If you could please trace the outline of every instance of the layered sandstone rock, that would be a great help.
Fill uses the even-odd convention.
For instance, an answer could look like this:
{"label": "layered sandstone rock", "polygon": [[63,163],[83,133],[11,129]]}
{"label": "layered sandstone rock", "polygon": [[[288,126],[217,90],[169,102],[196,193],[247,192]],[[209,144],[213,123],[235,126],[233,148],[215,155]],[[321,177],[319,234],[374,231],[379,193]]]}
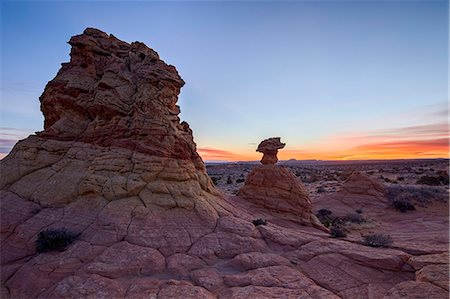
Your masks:
{"label": "layered sandstone rock", "polygon": [[[191,129],[178,118],[177,96],[183,83],[175,68],[164,63],[153,50],[138,42],[129,44],[95,29],[86,29],[84,33],[71,39],[71,59],[48,84],[40,100],[45,118],[44,131],[18,142],[11,153],[1,161],[0,195],[1,221],[1,280],[0,293],[2,298],[275,298],[380,298],[399,283],[415,280],[414,269],[406,263],[412,256],[397,250],[368,248],[345,240],[332,240],[322,231],[293,222],[285,226],[275,221],[255,227],[252,222],[259,211],[239,207],[239,197],[227,198],[215,190],[195,149]],[[255,177],[255,184],[275,182],[269,190],[286,202],[263,204],[282,216],[290,214],[311,224],[309,216],[310,203],[303,186],[295,183],[292,174],[272,165],[261,165],[265,169]],[[41,230],[65,228],[79,237],[62,251],[36,252],[35,240]],[[418,276],[421,281],[430,281],[436,269],[426,268]],[[432,285],[441,285],[440,279]]]}
{"label": "layered sandstone rock", "polygon": [[357,171],[353,171],[344,183],[342,187],[343,191],[354,194],[371,195],[379,197],[383,197],[385,189],[382,183],[368,176]]}
{"label": "layered sandstone rock", "polygon": [[278,160],[277,156],[278,150],[284,148],[285,144],[286,143],[281,143],[280,138],[278,137],[273,137],[275,138],[270,138],[262,141],[258,146],[258,147],[256,151],[259,152],[263,153],[263,157],[261,161],[262,165],[271,165],[275,164]]}
{"label": "layered sandstone rock", "polygon": [[390,208],[389,202],[384,195],[385,189],[382,183],[377,180],[357,171],[353,171],[342,185],[342,189],[334,193],[324,194],[315,199],[315,210],[323,209],[323,208],[332,210],[334,215],[344,217],[348,214],[354,213],[355,210],[372,211],[380,211]]}
{"label": "layered sandstone rock", "polygon": [[[2,280],[12,297],[34,297],[46,290],[48,296],[64,297],[74,293],[62,294],[63,290],[80,287],[84,284],[111,284],[109,280],[124,276],[152,275],[167,271],[165,257],[189,250],[195,242],[215,229],[220,214],[226,212],[205,170],[203,162],[197,153],[191,130],[186,122],[180,122],[177,97],[184,83],[174,67],[160,60],[156,52],[139,42],[129,44],[96,29],[86,29],[83,34],[71,38],[69,43],[72,47],[70,62],[63,64],[56,77],[48,83],[40,99],[42,111],[45,117],[44,130],[19,142],[1,163],[2,253]],[[59,254],[37,254],[34,244],[37,234],[45,228],[66,228],[80,236],[78,241],[66,251]],[[111,282],[116,296],[126,289]],[[47,289],[59,281],[61,285],[51,292]],[[24,281],[32,284],[25,288]]]}
{"label": "layered sandstone rock", "polygon": [[246,179],[245,184],[239,191],[238,195],[256,205],[258,205],[291,219],[296,219],[307,225],[311,225],[325,231],[328,231],[312,213],[312,204],[308,192],[300,180],[290,171],[286,168],[274,165],[278,161],[277,154],[278,149],[282,148],[286,145],[280,142],[280,138],[271,138],[261,142],[257,150],[264,153],[263,159],[261,161],[262,165],[255,167],[248,175]]}

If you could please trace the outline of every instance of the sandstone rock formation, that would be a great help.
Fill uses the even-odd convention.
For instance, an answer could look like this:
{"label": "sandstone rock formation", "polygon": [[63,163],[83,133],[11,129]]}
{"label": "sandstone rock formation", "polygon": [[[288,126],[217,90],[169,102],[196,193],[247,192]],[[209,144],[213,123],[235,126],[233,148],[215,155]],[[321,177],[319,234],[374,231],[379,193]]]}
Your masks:
{"label": "sandstone rock formation", "polygon": [[335,216],[344,216],[350,213],[354,213],[358,209],[365,211],[372,210],[380,211],[390,207],[389,201],[385,197],[384,193],[385,189],[382,183],[364,174],[354,170],[349,176],[343,184],[341,189],[337,192],[329,194],[325,194],[316,199],[314,208],[316,210],[324,208],[332,210]]}
{"label": "sandstone rock formation", "polygon": [[311,225],[324,231],[328,231],[320,222],[312,212],[312,206],[308,192],[300,180],[290,171],[286,168],[274,165],[278,161],[277,156],[277,151],[286,145],[280,142],[280,138],[270,138],[261,142],[257,150],[264,154],[263,158],[261,161],[262,165],[255,167],[248,175],[246,179],[245,184],[239,191],[238,195],[255,204],[263,207],[291,219],[296,219],[306,225]]}
{"label": "sandstone rock formation", "polygon": [[284,148],[285,144],[286,143],[281,143],[280,138],[278,137],[273,137],[275,138],[270,138],[262,141],[259,145],[256,151],[263,153],[263,157],[261,161],[262,164],[264,165],[268,164],[271,165],[275,164],[278,160],[277,156],[278,150]]}
{"label": "sandstone rock formation", "polygon": [[[240,197],[227,198],[215,190],[197,153],[189,126],[178,118],[177,96],[183,83],[175,68],[160,60],[157,53],[140,42],[129,44],[96,29],[86,29],[84,33],[71,39],[71,59],[48,84],[41,98],[41,108],[45,118],[44,131],[18,142],[10,154],[0,162],[1,254],[1,282],[0,293],[2,298],[285,298],[380,298],[392,288],[392,295],[402,291],[402,282],[415,283],[415,272],[428,265],[425,260],[415,261],[413,269],[411,255],[399,250],[369,248],[347,240],[334,240],[322,231],[293,222],[276,222],[276,217],[266,225],[255,226],[252,222],[259,211],[239,207]],[[275,174],[275,181],[273,195],[292,200],[273,206],[274,211],[282,215],[311,206],[302,186],[293,184],[292,175],[271,165],[262,165],[264,171],[258,175],[263,182]],[[65,228],[79,237],[62,251],[36,252],[35,240],[43,229]],[[431,284],[433,273],[440,269],[428,268],[417,274],[419,293],[424,283],[437,287],[442,284],[441,279]],[[304,212],[305,221],[312,221]]]}
{"label": "sandstone rock formation", "polygon": [[368,195],[372,195],[378,197],[383,197],[385,190],[384,186],[376,180],[368,176],[357,171],[353,171],[344,183],[342,189],[348,193]]}

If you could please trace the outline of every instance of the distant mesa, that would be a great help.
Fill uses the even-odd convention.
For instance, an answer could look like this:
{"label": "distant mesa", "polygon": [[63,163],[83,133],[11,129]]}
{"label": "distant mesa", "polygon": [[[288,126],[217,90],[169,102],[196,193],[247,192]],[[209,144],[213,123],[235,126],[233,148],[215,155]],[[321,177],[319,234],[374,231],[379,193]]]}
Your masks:
{"label": "distant mesa", "polygon": [[259,145],[256,151],[259,152],[263,153],[263,157],[261,161],[262,164],[267,165],[271,165],[275,164],[278,160],[277,156],[278,150],[284,148],[285,144],[286,143],[281,143],[280,138],[281,137],[274,137],[262,141]]}

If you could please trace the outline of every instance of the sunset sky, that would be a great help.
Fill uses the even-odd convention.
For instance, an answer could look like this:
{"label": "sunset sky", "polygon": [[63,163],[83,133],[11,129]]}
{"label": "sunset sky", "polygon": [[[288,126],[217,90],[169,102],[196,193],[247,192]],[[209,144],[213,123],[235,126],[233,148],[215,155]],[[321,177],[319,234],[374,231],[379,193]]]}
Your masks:
{"label": "sunset sky", "polygon": [[16,141],[44,128],[38,99],[48,81],[56,75],[61,63],[69,60],[70,46],[66,43],[71,36],[81,33],[87,27],[96,27],[128,42],[139,40],[157,51],[163,60],[175,66],[186,83],[180,96],[181,118],[190,124],[198,150],[204,160],[225,161],[258,160],[262,154],[254,152],[259,142],[265,138],[279,136],[287,145],[279,154],[279,159],[329,159],[333,160],[368,159],[430,158],[449,157],[448,98],[449,38],[448,1],[335,1],[171,1],[167,2],[141,1],[136,2],[116,1],[75,2],[1,1],[1,93],[0,116],[0,158],[8,153]]}

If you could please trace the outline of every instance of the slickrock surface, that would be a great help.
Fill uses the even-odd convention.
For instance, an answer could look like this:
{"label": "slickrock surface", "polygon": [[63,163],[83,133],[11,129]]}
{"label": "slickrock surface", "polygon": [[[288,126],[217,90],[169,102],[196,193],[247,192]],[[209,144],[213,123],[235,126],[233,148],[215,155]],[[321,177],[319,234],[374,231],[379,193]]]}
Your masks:
{"label": "slickrock surface", "polygon": [[[1,298],[12,298],[293,298],[382,298],[385,294],[396,299],[413,285],[414,294],[448,296],[448,291],[442,287],[442,267],[431,262],[432,258],[417,258],[401,250],[369,248],[349,239],[339,240],[330,238],[326,232],[285,219],[282,214],[292,214],[296,207],[277,205],[273,208],[280,216],[250,205],[248,201],[239,197],[225,197],[215,189],[206,173],[187,124],[178,119],[177,97],[183,82],[176,70],[159,59],[157,53],[139,42],[128,44],[96,29],[86,29],[84,33],[71,39],[71,59],[48,84],[40,100],[45,119],[44,131],[20,141],[1,163]],[[35,241],[40,230],[66,228],[80,236],[63,251],[36,252]],[[268,219],[267,225],[254,226],[252,220],[260,216]],[[297,185],[284,193],[300,196],[304,191]],[[289,185],[290,176],[281,169],[276,176]]]}
{"label": "slickrock surface", "polygon": [[256,151],[259,152],[263,153],[263,157],[261,161],[262,165],[271,165],[275,164],[278,160],[277,155],[278,150],[284,148],[285,144],[286,143],[281,143],[280,138],[278,137],[273,137],[275,138],[270,138],[262,141],[258,146],[258,147]]}

